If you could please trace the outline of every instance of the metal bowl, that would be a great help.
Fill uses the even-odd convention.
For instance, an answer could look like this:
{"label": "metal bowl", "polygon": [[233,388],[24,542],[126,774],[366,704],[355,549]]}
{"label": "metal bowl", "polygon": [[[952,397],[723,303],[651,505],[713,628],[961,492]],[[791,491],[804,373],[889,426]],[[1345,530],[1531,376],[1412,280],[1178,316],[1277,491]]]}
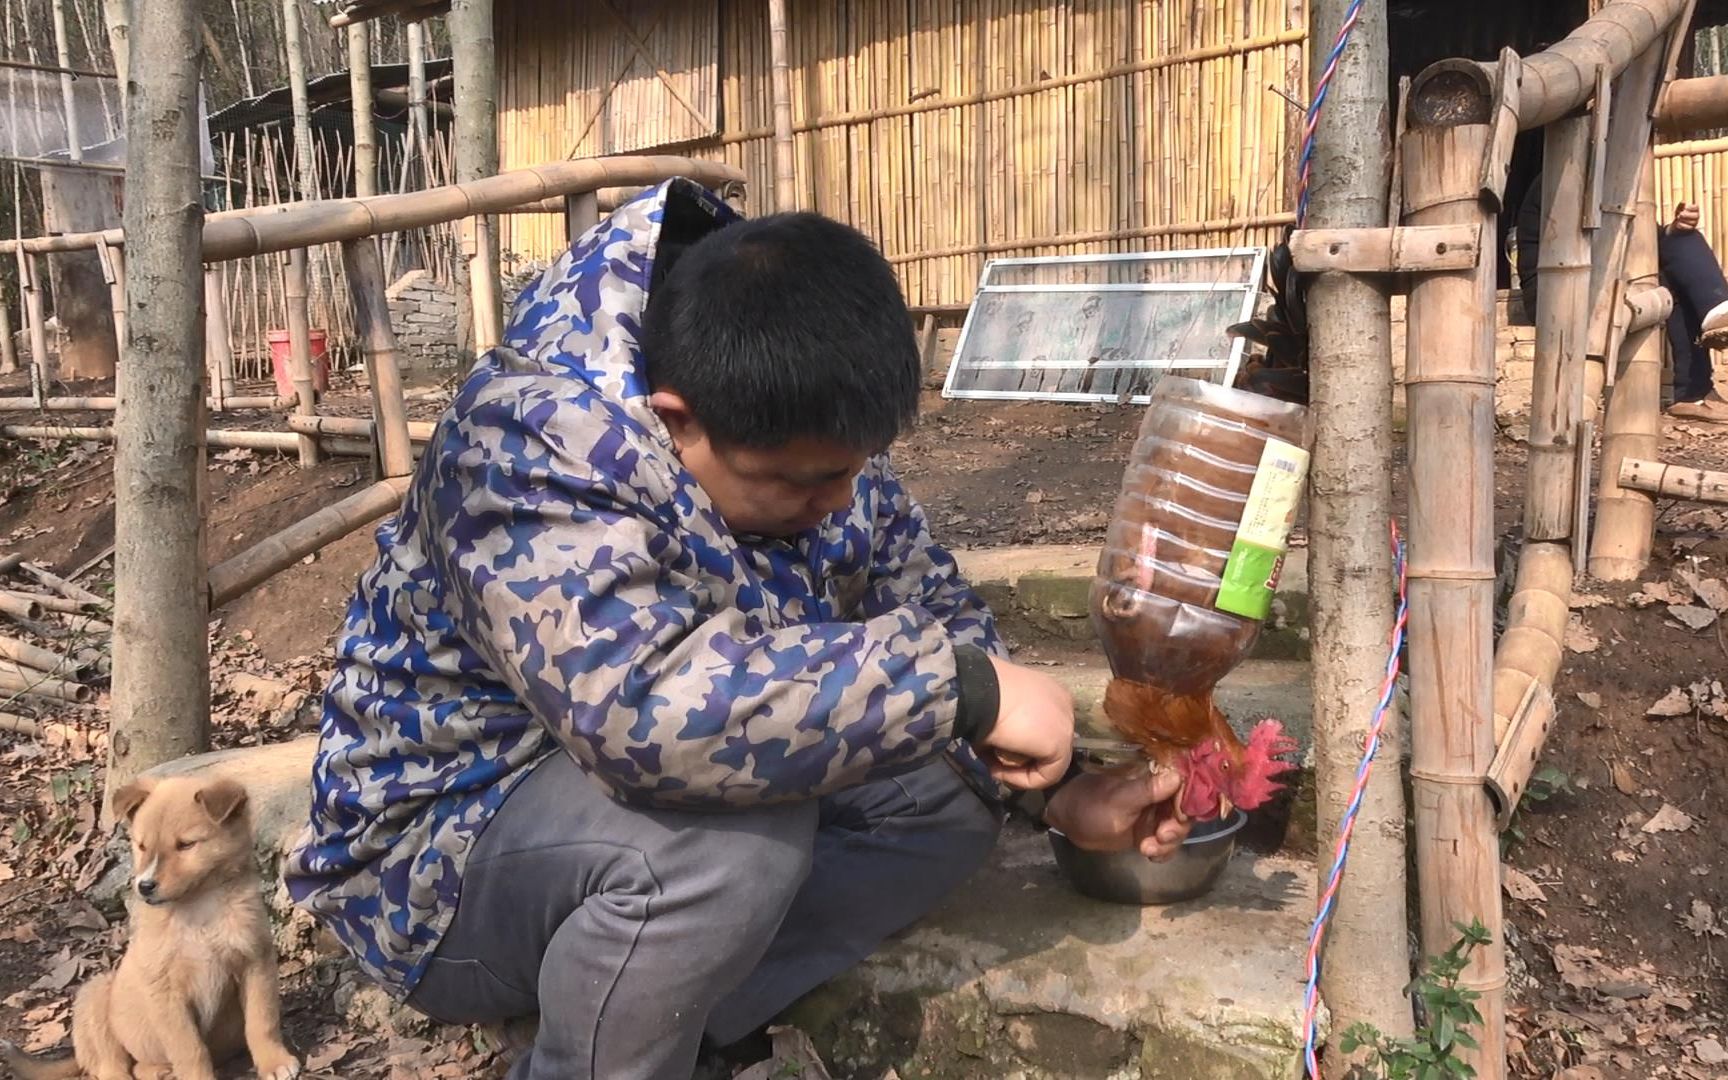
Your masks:
{"label": "metal bowl", "polygon": [[1247,822],[1247,815],[1239,809],[1219,820],[1196,823],[1179,852],[1166,862],[1153,862],[1134,850],[1109,853],[1081,850],[1055,829],[1047,832],[1057,863],[1074,888],[1083,895],[1108,902],[1145,906],[1175,904],[1205,895],[1216,885],[1235,849],[1236,838]]}

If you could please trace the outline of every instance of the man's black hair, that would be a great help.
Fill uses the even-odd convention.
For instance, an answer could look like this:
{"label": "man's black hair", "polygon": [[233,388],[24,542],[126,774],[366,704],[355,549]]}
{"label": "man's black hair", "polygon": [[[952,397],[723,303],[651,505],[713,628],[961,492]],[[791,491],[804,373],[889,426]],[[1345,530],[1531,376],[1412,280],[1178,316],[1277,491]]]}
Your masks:
{"label": "man's black hair", "polygon": [[649,387],[681,394],[708,435],[721,444],[770,449],[807,436],[869,453],[885,449],[916,417],[921,377],[919,357],[909,315],[891,267],[868,239],[852,228],[814,213],[787,213],[734,223],[711,232],[682,249],[657,251],[657,262],[672,256],[670,269],[656,273],[644,319],[642,341]]}

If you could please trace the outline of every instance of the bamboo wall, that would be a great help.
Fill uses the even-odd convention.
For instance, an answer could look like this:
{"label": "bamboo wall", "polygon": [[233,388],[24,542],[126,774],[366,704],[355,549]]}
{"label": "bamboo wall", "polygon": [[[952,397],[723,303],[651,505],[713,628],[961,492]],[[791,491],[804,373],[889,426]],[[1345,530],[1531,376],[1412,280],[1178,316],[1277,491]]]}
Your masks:
{"label": "bamboo wall", "polygon": [[[1268,87],[1305,101],[1305,2],[1296,0],[791,0],[789,21],[800,205],[850,222],[876,239],[901,271],[911,305],[967,303],[986,257],[1270,244],[1290,219],[1293,151],[1300,132],[1300,113]],[[496,8],[503,168],[599,152],[589,121],[622,65],[618,52],[596,44],[623,34],[601,8],[577,24],[555,0],[499,0]],[[659,55],[671,84],[694,94],[707,69],[688,72],[665,66],[674,53],[701,58],[703,26],[715,30],[718,123],[712,134],[690,134],[692,111],[662,102],[617,120],[669,138],[685,132],[684,152],[723,159],[745,170],[756,210],[770,205],[773,179],[767,4],[752,0],[665,0],[659,34],[684,43]],[[563,247],[563,222],[554,216],[517,216],[504,220],[504,248],[540,260]],[[613,92],[648,102],[642,82],[662,81],[639,65]],[[635,139],[634,150],[664,144]]]}
{"label": "bamboo wall", "polygon": [[1700,230],[1719,257],[1728,257],[1728,138],[1670,143],[1656,148],[1657,178],[1657,208],[1664,222],[1671,218],[1675,207],[1682,202],[1696,202],[1701,212]]}

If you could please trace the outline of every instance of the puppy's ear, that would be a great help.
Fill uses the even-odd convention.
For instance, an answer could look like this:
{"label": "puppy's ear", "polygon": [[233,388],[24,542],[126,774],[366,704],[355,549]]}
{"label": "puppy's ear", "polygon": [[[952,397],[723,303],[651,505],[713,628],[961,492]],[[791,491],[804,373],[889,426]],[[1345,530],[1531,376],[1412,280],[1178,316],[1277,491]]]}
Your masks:
{"label": "puppy's ear", "polygon": [[154,788],[154,781],[140,778],[127,784],[114,794],[111,801],[113,811],[117,816],[130,823],[143,803]]}
{"label": "puppy's ear", "polygon": [[236,781],[229,779],[218,779],[206,785],[195,794],[195,799],[216,824],[226,823],[245,807],[248,797],[246,789]]}

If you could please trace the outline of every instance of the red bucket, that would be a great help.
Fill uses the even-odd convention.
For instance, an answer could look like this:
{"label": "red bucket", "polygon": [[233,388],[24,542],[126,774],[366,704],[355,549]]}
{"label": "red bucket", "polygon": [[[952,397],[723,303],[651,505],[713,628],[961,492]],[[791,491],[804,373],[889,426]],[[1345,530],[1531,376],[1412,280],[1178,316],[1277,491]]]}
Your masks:
{"label": "red bucket", "polygon": [[[286,330],[270,330],[267,335],[275,384],[278,395],[282,397],[293,397],[296,393],[291,375],[291,360],[292,350],[290,333]],[[315,392],[322,394],[328,390],[329,368],[326,331],[314,329],[309,333]]]}

